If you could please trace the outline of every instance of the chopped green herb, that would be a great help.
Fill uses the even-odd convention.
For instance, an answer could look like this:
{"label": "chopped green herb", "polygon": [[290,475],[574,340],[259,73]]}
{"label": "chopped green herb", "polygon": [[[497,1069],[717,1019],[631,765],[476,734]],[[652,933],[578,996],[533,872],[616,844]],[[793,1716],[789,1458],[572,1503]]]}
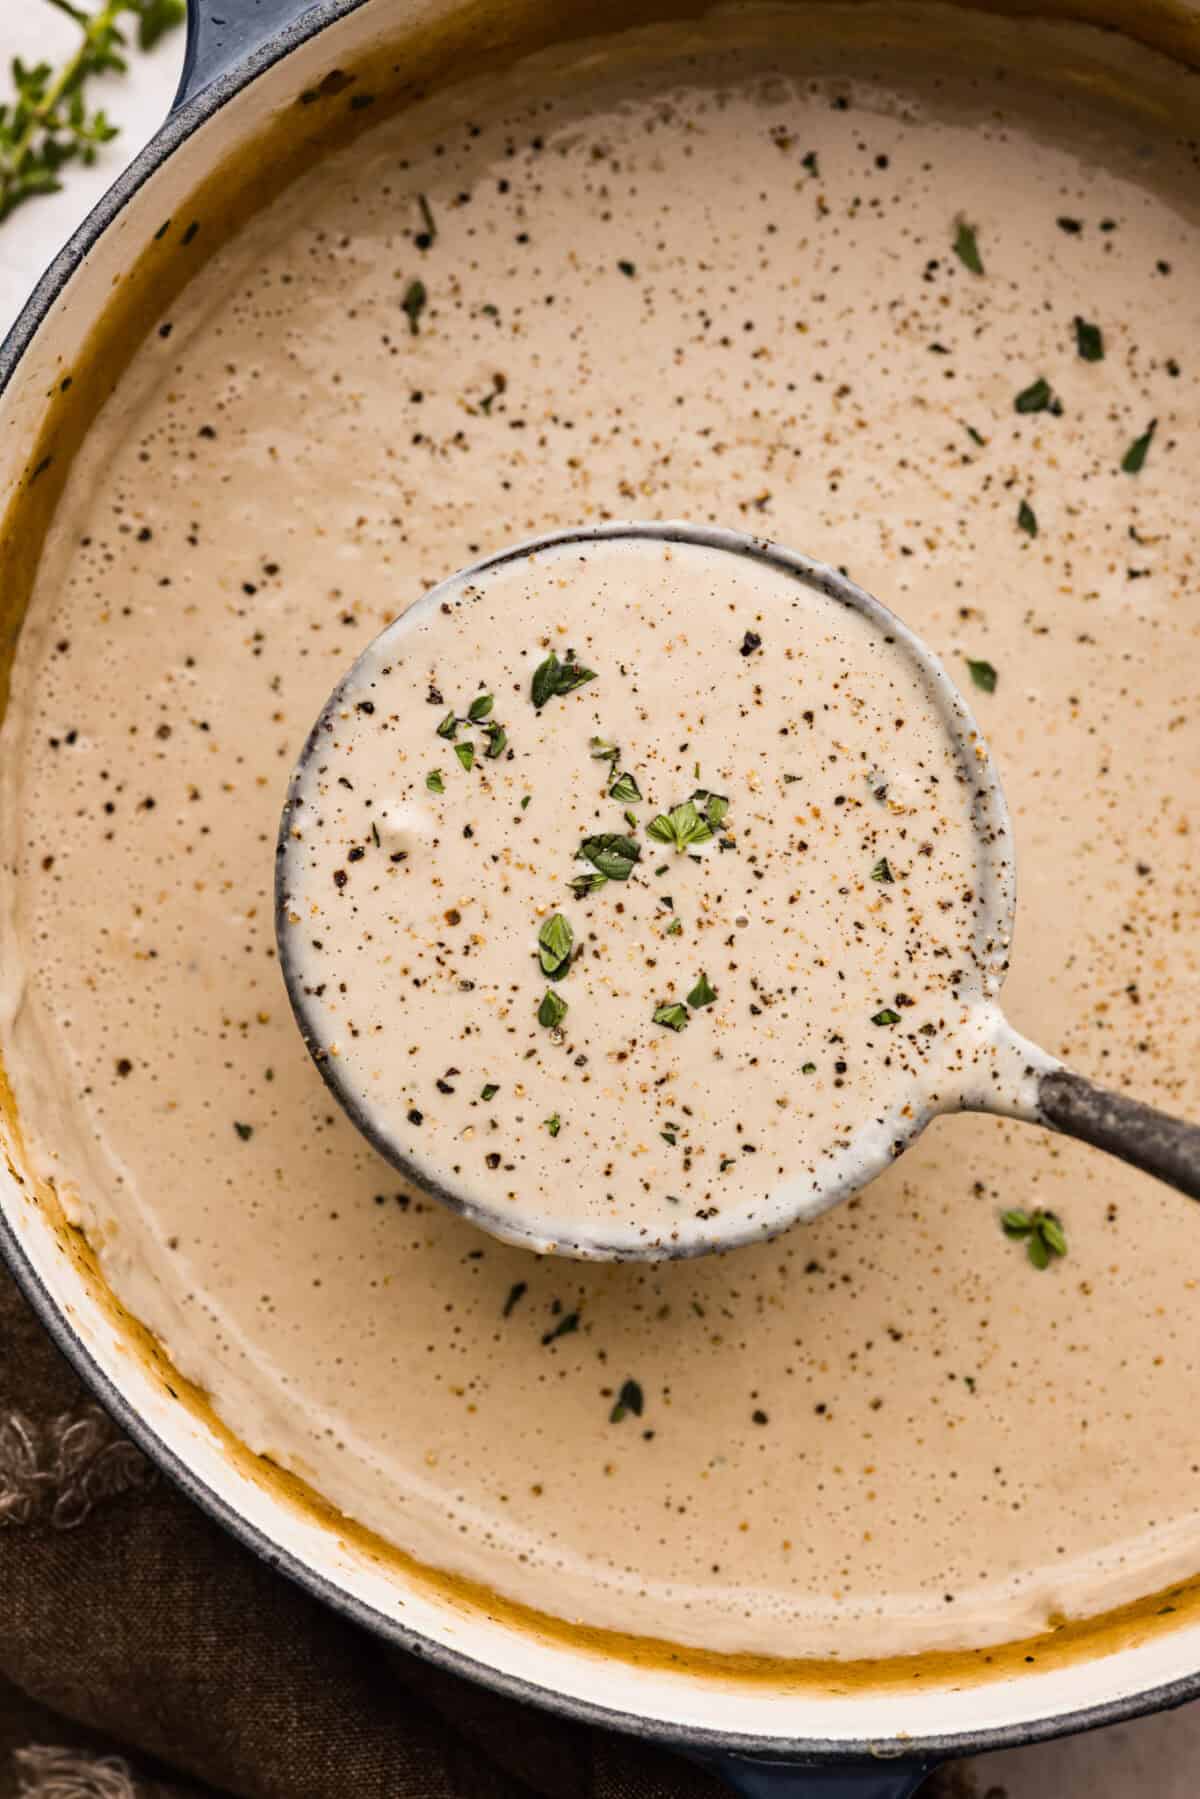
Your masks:
{"label": "chopped green herb", "polygon": [[881,1027],[894,1025],[900,1023],[900,1014],[891,1008],[884,1008],[872,1016],[871,1023]]}
{"label": "chopped green herb", "polygon": [[526,810],[531,801],[531,795],[525,794],[520,801],[520,810]]}
{"label": "chopped green herb", "polygon": [[1120,466],[1123,472],[1135,474],[1141,471],[1145,463],[1147,454],[1157,428],[1157,418],[1150,422],[1146,431],[1130,445],[1123,458]]}
{"label": "chopped green herb", "polygon": [[372,820],[371,827],[371,831],[374,844],[377,848],[381,847],[381,840],[377,824]]}
{"label": "chopped green herb", "polygon": [[585,668],[574,659],[574,653],[569,650],[566,660],[561,663],[553,649],[548,656],[535,670],[531,683],[531,698],[535,709],[539,710],[554,696],[565,696],[587,682],[596,679],[595,672]]}
{"label": "chopped green herb", "polygon": [[1102,361],[1105,355],[1102,331],[1099,326],[1076,315],[1074,321],[1077,349],[1080,358],[1090,362]]}
{"label": "chopped green herb", "polygon": [[801,1071],[803,1074],[808,1075],[816,1072],[816,1063],[809,1061],[802,1064]]}
{"label": "chopped green herb", "polygon": [[608,797],[618,802],[625,804],[640,802],[643,796],[633,775],[627,772],[623,772],[617,775],[609,789]]}
{"label": "chopped green herb", "polygon": [[499,1084],[489,1082],[481,1089],[480,1098],[486,1102],[494,1098],[500,1090]]}
{"label": "chopped green herb", "polygon": [[450,711],[437,727],[437,736],[453,740],[456,734],[458,721],[453,711]]}
{"label": "chopped green herb", "polygon": [[989,693],[995,692],[998,679],[997,671],[991,663],[985,660],[978,660],[967,658],[967,664],[973,684],[982,691]]}
{"label": "chopped green herb", "polygon": [[444,779],[440,769],[434,769],[425,776],[425,783],[428,790],[440,794],[444,792]]}
{"label": "chopped green herb", "polygon": [[1038,536],[1038,523],[1036,515],[1027,500],[1022,499],[1019,506],[1017,518],[1018,526],[1032,538]]}
{"label": "chopped green herb", "polygon": [[1040,1221],[1041,1233],[1049,1249],[1056,1255],[1065,1256],[1067,1252],[1067,1241],[1059,1219],[1053,1212],[1044,1211]]}
{"label": "chopped green herb", "polygon": [[802,777],[798,775],[789,773],[784,773],[783,778],[784,784],[795,784],[801,781]]}
{"label": "chopped green herb", "polygon": [[656,1007],[653,1014],[653,1022],[665,1026],[678,1033],[686,1027],[689,1021],[689,1015],[685,1006],[677,1002],[663,1002]]}
{"label": "chopped green herb", "polygon": [[464,742],[454,744],[454,753],[464,769],[469,771],[473,768],[474,754],[474,745],[470,742]]}
{"label": "chopped green herb", "polygon": [[427,303],[427,291],[423,282],[419,280],[414,280],[409,283],[402,300],[402,309],[408,318],[410,333],[416,335],[419,331],[419,319]]}
{"label": "chopped green herb", "polygon": [[715,832],[723,821],[729,809],[730,802],[727,797],[698,788],[691,797],[693,802],[701,809],[711,829]]}
{"label": "chopped green herb", "polygon": [[810,151],[801,158],[802,165],[808,172],[814,176],[819,176],[819,167],[818,156],[815,151]]}
{"label": "chopped green herb", "polygon": [[98,147],[117,137],[119,129],[101,109],[90,111],[84,92],[93,77],[127,73],[127,38],[116,21],[127,11],[136,17],[139,49],[147,50],[184,19],[184,0],[101,0],[94,10],[68,0],[52,0],[58,11],[73,20],[82,35],[57,69],[45,61],[28,63],[15,56],[9,66],[14,92],[11,104],[0,105],[0,222],[27,200],[62,190],[60,172],[68,162],[94,163]]}
{"label": "chopped green herb", "polygon": [[977,446],[986,447],[986,440],[978,430],[967,423],[964,427],[968,435]]}
{"label": "chopped green herb", "polygon": [[1015,409],[1018,413],[1027,414],[1048,410],[1061,410],[1059,403],[1055,400],[1050,387],[1044,377],[1040,377],[1018,393],[1014,402]]}
{"label": "chopped green herb", "polygon": [[683,927],[681,921],[675,917],[667,927],[665,934],[674,936],[682,934]]}
{"label": "chopped green herb", "polygon": [[419,247],[426,248],[431,247],[436,240],[437,230],[434,218],[426,194],[418,194],[418,205],[425,228],[423,235],[426,241],[423,245],[418,237]]}
{"label": "chopped green herb", "polygon": [[695,799],[690,799],[675,807],[669,813],[656,816],[646,827],[649,835],[660,841],[673,844],[677,852],[682,853],[694,845],[709,841],[728,807],[728,801],[718,796],[701,793],[697,797],[707,804],[711,814],[705,817],[698,811]]}
{"label": "chopped green herb", "polygon": [[510,1289],[502,1309],[502,1316],[507,1319],[528,1289],[528,1284],[524,1281],[518,1281]]}
{"label": "chopped green herb", "polygon": [[576,859],[586,860],[609,880],[627,880],[633,868],[641,859],[640,846],[629,836],[613,833],[602,833],[584,839],[576,853]]}
{"label": "chopped green herb", "polygon": [[539,1006],[537,1016],[539,1024],[548,1029],[554,1030],[560,1025],[568,1010],[568,1003],[551,989],[547,989]]}
{"label": "chopped green herb", "polygon": [[887,858],[883,857],[875,864],[871,872],[871,877],[875,882],[890,884],[894,883],[894,877]]}
{"label": "chopped green herb", "polygon": [[545,1126],[551,1137],[556,1138],[559,1134],[562,1127],[560,1118],[557,1112],[543,1121]]}
{"label": "chopped green herb", "polygon": [[488,722],[482,727],[488,739],[487,747],[485,752],[487,759],[496,759],[501,755],[507,744],[507,735],[503,726],[494,722]]}
{"label": "chopped green herb", "polygon": [[953,245],[955,253],[968,270],[977,275],[984,275],[984,268],[978,247],[976,230],[960,216],[957,222],[957,230]]}
{"label": "chopped green herb", "polygon": [[617,745],[594,735],[589,741],[590,752],[592,759],[607,760],[615,763],[620,753]]}
{"label": "chopped green herb", "polygon": [[488,717],[494,706],[494,696],[486,693],[476,697],[472,702],[468,710],[468,717],[471,722],[479,723]]}
{"label": "chopped green herb", "polygon": [[620,1423],[629,1412],[638,1417],[642,1416],[644,1407],[644,1395],[639,1383],[632,1379],[627,1379],[623,1384],[609,1415],[609,1422]]}
{"label": "chopped green herb", "polygon": [[635,276],[636,272],[636,266],[632,261],[625,259],[620,259],[617,264],[619,270],[627,277],[631,278]]}
{"label": "chopped green herb", "polygon": [[701,972],[698,981],[687,997],[687,1004],[694,1009],[700,1009],[712,1004],[717,998],[717,992],[711,987],[706,973]]}
{"label": "chopped green herb", "polygon": [[243,1141],[249,1141],[253,1134],[253,1126],[245,1123],[235,1122],[234,1128],[239,1138]]}
{"label": "chopped green herb", "polygon": [[1067,1255],[1067,1240],[1060,1220],[1054,1212],[1037,1208],[1031,1213],[1021,1209],[1006,1210],[1001,1215],[1001,1224],[1005,1234],[1011,1238],[1025,1241],[1029,1259],[1037,1269],[1045,1269],[1055,1255],[1061,1257]]}
{"label": "chopped green herb", "polygon": [[562,978],[569,972],[573,942],[573,931],[570,923],[561,913],[555,913],[542,924],[538,934],[539,958],[542,971],[549,980],[556,981]]}
{"label": "chopped green herb", "polygon": [[578,897],[585,897],[607,884],[609,877],[600,871],[596,870],[576,876],[568,884],[572,892]]}

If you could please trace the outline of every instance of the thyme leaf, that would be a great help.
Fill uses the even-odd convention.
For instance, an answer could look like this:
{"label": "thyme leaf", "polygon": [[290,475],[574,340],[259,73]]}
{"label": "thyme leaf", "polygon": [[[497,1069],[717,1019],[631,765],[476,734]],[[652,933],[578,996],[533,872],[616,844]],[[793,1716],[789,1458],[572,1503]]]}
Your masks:
{"label": "thyme leaf", "polygon": [[699,788],[691,797],[665,814],[659,814],[646,825],[647,833],[658,841],[671,844],[681,853],[696,845],[709,841],[716,833],[730,806],[726,797]]}
{"label": "thyme leaf", "polygon": [[694,1009],[700,1009],[712,1004],[718,998],[717,993],[711,986],[705,972],[701,972],[696,984],[687,997],[687,1004]]}
{"label": "thyme leaf", "polygon": [[611,880],[627,880],[633,868],[641,859],[640,845],[629,836],[615,833],[603,833],[584,838],[576,854],[576,858],[588,861],[601,874]]}
{"label": "thyme leaf", "polygon": [[1091,362],[1103,360],[1105,355],[1102,330],[1099,326],[1076,315],[1074,319],[1074,327],[1078,354],[1081,359]]}
{"label": "thyme leaf", "polygon": [[404,312],[408,319],[410,334],[415,335],[419,333],[419,321],[427,303],[427,291],[423,282],[415,278],[407,286],[401,304]]}
{"label": "thyme leaf", "polygon": [[71,56],[57,69],[45,61],[29,64],[15,57],[10,65],[14,96],[0,107],[0,222],[28,200],[61,190],[60,172],[71,162],[93,164],[99,147],[117,137],[119,129],[101,109],[89,110],[85,90],[91,77],[126,73],[128,40],[117,21],[127,13],[136,21],[138,47],[145,52],[184,20],[184,0],[106,0],[92,11],[69,0],[52,0],[79,28],[81,37]]}
{"label": "thyme leaf", "polygon": [[966,268],[975,275],[983,275],[985,271],[978,246],[976,230],[960,216],[957,222],[957,228],[953,246],[954,252]]}
{"label": "thyme leaf", "polygon": [[655,1009],[652,1016],[653,1022],[666,1027],[677,1033],[685,1029],[689,1021],[689,1016],[686,1006],[678,1002],[662,1002]]}
{"label": "thyme leaf", "polygon": [[566,658],[561,664],[555,652],[552,650],[534,672],[531,683],[531,698],[535,709],[540,710],[552,697],[568,695],[582,685],[597,678],[595,672],[584,667],[575,660],[574,652],[569,650]]}
{"label": "thyme leaf", "polygon": [[561,913],[555,913],[542,924],[538,934],[538,945],[540,966],[547,979],[556,981],[564,977],[569,971],[574,938],[571,924]]}
{"label": "thyme leaf", "polygon": [[978,660],[967,658],[967,665],[973,684],[979,689],[990,694],[995,691],[998,679],[997,671],[991,663],[985,660]]}
{"label": "thyme leaf", "polygon": [[1047,410],[1056,414],[1062,411],[1061,404],[1054,396],[1049,384],[1044,377],[1039,377],[1015,396],[1014,407],[1019,414],[1029,414]]}
{"label": "thyme leaf", "polygon": [[610,1423],[620,1423],[629,1412],[638,1417],[642,1416],[644,1407],[644,1397],[642,1388],[636,1380],[628,1379],[623,1383],[609,1416]]}
{"label": "thyme leaf", "polygon": [[1135,474],[1140,472],[1144,466],[1149,449],[1157,428],[1157,419],[1152,419],[1146,431],[1131,444],[1122,459],[1121,466],[1122,471],[1128,474]]}
{"label": "thyme leaf", "polygon": [[1040,1208],[1029,1211],[1015,1208],[1002,1211],[1000,1220],[1005,1236],[1025,1242],[1028,1258],[1035,1267],[1043,1271],[1053,1258],[1067,1255],[1067,1241],[1060,1218],[1054,1212]]}
{"label": "thyme leaf", "polygon": [[568,1003],[551,989],[547,989],[539,1006],[537,1014],[538,1023],[545,1028],[553,1030],[560,1025],[568,1010]]}

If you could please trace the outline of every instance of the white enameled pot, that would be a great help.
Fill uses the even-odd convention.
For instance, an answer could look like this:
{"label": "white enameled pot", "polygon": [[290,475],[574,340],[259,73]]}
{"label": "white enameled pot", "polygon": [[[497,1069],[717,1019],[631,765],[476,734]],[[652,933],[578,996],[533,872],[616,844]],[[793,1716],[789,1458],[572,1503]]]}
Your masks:
{"label": "white enameled pot", "polygon": [[[22,1171],[15,1139],[7,1170],[0,1173],[0,1248],[54,1339],[118,1421],[187,1493],[247,1545],[321,1599],[393,1641],[506,1693],[591,1722],[665,1742],[713,1765],[742,1794],[903,1799],[939,1759],[1101,1725],[1200,1696],[1200,1623],[1142,1627],[990,1679],[945,1677],[834,1689],[735,1680],[676,1666],[633,1665],[562,1638],[554,1640],[412,1577],[258,1474],[248,1456],[237,1456],[203,1409],[178,1398]],[[92,329],[165,220],[185,220],[192,197],[219,166],[257,142],[299,97],[338,92],[337,72],[387,52],[392,70],[417,43],[427,63],[440,34],[460,63],[556,34],[558,7],[470,4],[466,0],[201,0],[191,8],[185,73],[170,117],[48,269],[0,352],[0,497],[27,501],[55,453],[53,412],[66,371],[78,368]],[[1193,30],[1200,50],[1200,2],[1163,8],[1159,43],[1182,53]],[[1050,0],[1038,11],[1120,25],[1115,1]],[[599,28],[605,8],[574,6],[572,32]],[[1136,0],[1129,12],[1139,36],[1155,36],[1151,7]],[[638,13],[646,21],[660,9],[650,0]],[[956,9],[945,8],[946,30],[955,30]],[[1198,80],[1180,64],[1180,83]]]}

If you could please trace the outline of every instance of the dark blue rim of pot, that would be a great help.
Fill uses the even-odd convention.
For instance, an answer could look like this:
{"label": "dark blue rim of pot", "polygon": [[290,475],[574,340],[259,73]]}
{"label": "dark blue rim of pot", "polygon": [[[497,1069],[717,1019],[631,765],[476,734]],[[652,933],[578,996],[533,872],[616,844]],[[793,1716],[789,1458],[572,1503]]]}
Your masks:
{"label": "dark blue rim of pot", "polygon": [[[227,1498],[198,1477],[120,1393],[73,1329],[26,1256],[8,1219],[0,1212],[0,1252],[52,1340],[116,1422],[184,1493],[251,1551],[313,1596],[374,1634],[436,1665],[514,1698],[588,1724],[676,1748],[721,1776],[746,1799],[907,1799],[931,1767],[944,1760],[1016,1746],[1113,1724],[1200,1698],[1200,1670],[1142,1692],[1022,1723],[949,1734],[926,1734],[884,1744],[865,1739],[778,1738],[665,1723],[562,1694],[500,1670],[423,1636],[355,1597],[252,1525]],[[197,130],[267,69],[369,0],[189,0],[187,40],[181,80],[170,114],[159,131],[125,170],[47,268],[0,348],[0,397],[19,375],[21,360],[73,273],[145,181]]]}

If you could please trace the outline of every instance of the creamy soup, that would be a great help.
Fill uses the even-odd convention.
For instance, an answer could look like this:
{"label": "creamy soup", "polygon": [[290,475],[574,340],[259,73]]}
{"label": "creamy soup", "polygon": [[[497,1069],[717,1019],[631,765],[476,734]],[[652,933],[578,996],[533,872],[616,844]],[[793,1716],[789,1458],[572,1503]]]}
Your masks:
{"label": "creamy soup", "polygon": [[[359,650],[425,589],[481,554],[550,528],[631,515],[742,525],[844,568],[924,635],[971,697],[1013,803],[1022,902],[1004,1004],[1016,1028],[1085,1071],[1181,1113],[1200,1108],[1195,815],[1200,272],[1195,149],[1070,87],[1029,87],[1072,40],[996,25],[973,77],[895,48],[824,58],[814,35],[772,20],[716,23],[675,59],[662,31],[425,101],[306,176],[209,264],[148,337],[71,474],[23,633],[4,742],[4,1053],[36,1155],[97,1248],[112,1284],[242,1437],[415,1555],[567,1618],[719,1649],[848,1656],[1007,1639],[1141,1594],[1200,1564],[1200,1377],[1193,1326],[1200,1220],[1179,1196],[1031,1127],[967,1114],[938,1119],[891,1171],[822,1219],[728,1255],[653,1265],[581,1265],[500,1244],[407,1185],[339,1112],[294,1025],[274,952],[274,844],[289,772],[326,698]],[[720,732],[667,731],[664,688],[639,712],[614,675],[623,643],[562,605],[480,639],[406,722],[402,835],[480,822],[490,855],[545,860],[546,886],[521,872],[510,947],[520,1041],[536,1049],[524,1097],[462,1031],[492,1011],[429,1013],[409,1099],[438,1126],[438,1156],[460,1125],[506,1155],[520,1110],[527,1171],[564,1169],[591,1195],[611,1154],[616,1205],[637,1216],[635,1131],[655,1190],[677,1168],[694,1209],[721,1175],[746,1204],[766,1154],[786,1167],[795,1112],[844,1073],[857,1107],[870,1033],[790,1005],[800,933],[736,920],[766,882],[779,903],[805,879],[792,771],[870,824],[849,916],[874,933],[901,911],[910,850],[871,796],[815,760],[807,724],[747,596],[731,634],[714,611],[676,624],[743,701],[761,680],[790,735],[722,713]],[[572,837],[616,814],[589,737],[612,736],[651,816],[701,791],[724,797],[734,850],[661,855],[616,932],[616,882],[577,900]],[[599,1032],[602,959],[531,986],[540,904],[612,947],[622,1021]],[[622,1031],[720,1121],[702,1145],[607,1063]],[[497,890],[460,843],[444,906],[449,979],[473,978],[463,949]],[[597,674],[537,713],[513,689],[556,642]],[[1040,1270],[1000,1226],[1005,1207],[1055,1211],[1068,1249]],[[488,691],[515,752],[487,762],[488,732],[435,730]],[[551,778],[521,761],[544,729],[569,803],[556,815]],[[529,1012],[547,989],[570,1001],[560,1046]],[[687,1005],[686,1030],[652,1029],[650,1001]],[[595,1078],[586,1087],[561,1053],[580,1040]],[[431,928],[432,881],[404,928]],[[879,1011],[899,1008],[886,954]],[[720,1047],[730,1082],[703,1082]],[[703,972],[716,1000],[688,1000]]]}
{"label": "creamy soup", "polygon": [[384,1150],[501,1234],[542,1247],[670,1255],[767,1234],[876,1174],[934,1108],[987,1078],[994,1011],[985,1007],[1007,944],[1007,847],[983,743],[894,620],[801,579],[783,564],[714,544],[627,537],[562,543],[461,578],[390,628],[361,658],[316,727],[289,806],[281,842],[280,945],[299,1014],[333,1086]]}

